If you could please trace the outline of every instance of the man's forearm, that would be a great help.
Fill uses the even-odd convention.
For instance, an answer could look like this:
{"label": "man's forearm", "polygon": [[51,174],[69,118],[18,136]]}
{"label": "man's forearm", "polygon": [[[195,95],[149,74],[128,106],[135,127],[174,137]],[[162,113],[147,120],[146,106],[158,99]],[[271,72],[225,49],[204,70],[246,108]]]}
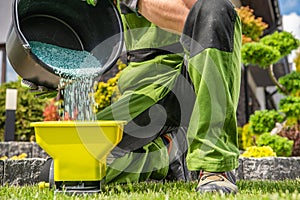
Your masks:
{"label": "man's forearm", "polygon": [[183,1],[188,8],[191,9],[191,8],[195,3],[197,0],[183,0]]}
{"label": "man's forearm", "polygon": [[181,34],[184,26],[185,21],[189,12],[190,8],[192,5],[197,0],[139,0],[138,8],[138,12],[141,14],[150,21],[160,27],[167,30]]}

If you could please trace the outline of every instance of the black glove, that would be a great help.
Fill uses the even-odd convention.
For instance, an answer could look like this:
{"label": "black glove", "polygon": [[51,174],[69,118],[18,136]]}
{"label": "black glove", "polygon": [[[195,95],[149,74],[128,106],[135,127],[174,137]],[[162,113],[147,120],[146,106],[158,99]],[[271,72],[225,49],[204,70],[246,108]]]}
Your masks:
{"label": "black glove", "polygon": [[57,90],[52,90],[47,88],[43,86],[38,86],[35,84],[27,80],[23,79],[21,81],[21,85],[26,88],[30,90],[28,91],[32,93],[36,96],[34,97],[43,98],[53,98],[57,96]]}
{"label": "black glove", "polygon": [[85,1],[90,5],[96,6],[97,2],[97,0],[83,0],[81,1]]}
{"label": "black glove", "polygon": [[138,15],[139,15],[138,10],[138,4],[139,0],[121,0],[120,2],[130,9],[130,10],[134,12]]}

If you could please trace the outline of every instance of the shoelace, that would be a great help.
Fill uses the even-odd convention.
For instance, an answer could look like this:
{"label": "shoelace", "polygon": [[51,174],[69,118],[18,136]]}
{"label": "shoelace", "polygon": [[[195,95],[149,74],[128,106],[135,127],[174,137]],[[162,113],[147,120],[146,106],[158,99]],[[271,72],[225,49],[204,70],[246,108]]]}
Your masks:
{"label": "shoelace", "polygon": [[203,180],[202,181],[210,177],[215,176],[220,178],[220,181],[224,181],[224,176],[226,179],[226,174],[224,173],[219,173],[205,172],[201,172],[199,176],[199,180]]}

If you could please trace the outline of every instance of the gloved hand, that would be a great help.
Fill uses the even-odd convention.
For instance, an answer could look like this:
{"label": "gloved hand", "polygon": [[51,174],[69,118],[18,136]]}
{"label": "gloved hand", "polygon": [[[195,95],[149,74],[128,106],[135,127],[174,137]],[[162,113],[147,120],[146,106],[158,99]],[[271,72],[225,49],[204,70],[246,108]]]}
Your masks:
{"label": "gloved hand", "polygon": [[38,86],[35,84],[27,80],[23,79],[21,81],[21,85],[26,88],[29,89],[29,92],[33,93],[35,97],[40,98],[53,98],[57,96],[57,90],[52,90],[47,88],[43,86]]}
{"label": "gloved hand", "polygon": [[82,0],[85,1],[90,5],[96,6],[97,2],[97,0]]}

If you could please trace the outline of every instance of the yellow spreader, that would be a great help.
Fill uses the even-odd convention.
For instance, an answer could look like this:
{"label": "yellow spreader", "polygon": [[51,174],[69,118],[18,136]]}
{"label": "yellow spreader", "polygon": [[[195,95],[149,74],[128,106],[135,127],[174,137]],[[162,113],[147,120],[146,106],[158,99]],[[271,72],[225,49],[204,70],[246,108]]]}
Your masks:
{"label": "yellow spreader", "polygon": [[47,121],[43,122],[30,123],[35,128],[36,141],[53,159],[54,163],[54,181],[59,183],[68,182],[95,182],[103,180],[106,175],[106,159],[111,150],[121,141],[123,133],[124,121]]}

